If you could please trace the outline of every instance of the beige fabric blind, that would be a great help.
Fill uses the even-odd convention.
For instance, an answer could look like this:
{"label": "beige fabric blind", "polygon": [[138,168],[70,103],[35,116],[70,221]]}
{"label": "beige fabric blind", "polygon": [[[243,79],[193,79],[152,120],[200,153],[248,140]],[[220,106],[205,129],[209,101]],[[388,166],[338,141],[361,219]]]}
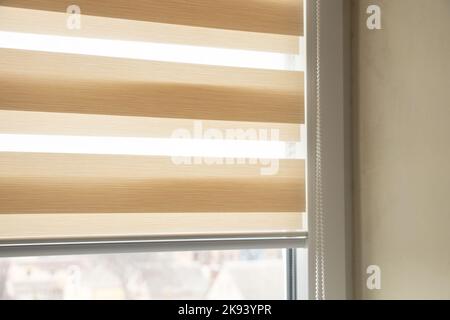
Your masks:
{"label": "beige fabric blind", "polygon": [[35,111],[83,113],[114,115],[201,119],[210,120],[251,121],[293,123],[302,123],[305,115],[301,106],[303,99],[303,76],[302,72],[264,70],[133,60],[68,54],[35,52],[7,49],[2,49],[0,57],[2,84],[0,91],[3,109]]}
{"label": "beige fabric blind", "polygon": [[[98,16],[143,21],[148,21],[171,24],[213,28],[299,36],[303,33],[302,14],[303,2],[298,0],[245,0],[192,0],[188,1],[182,0],[134,0],[132,6],[128,0],[79,0],[74,3],[81,8],[83,14],[91,16]],[[2,6],[61,12],[65,12],[68,7],[75,2],[68,0],[55,1],[51,0],[2,0]]]}
{"label": "beige fabric blind", "polygon": [[[0,2],[0,240],[156,236],[294,233],[303,230],[302,217],[305,210],[305,165],[302,156],[293,156],[291,148],[301,146],[305,138],[299,131],[304,121],[304,75],[296,62],[301,56],[302,0],[252,0],[132,1],[76,1],[81,10],[80,29],[67,28],[69,1],[7,1]],[[135,150],[140,143],[170,143],[176,132],[189,132],[191,141],[212,140],[221,149],[251,153],[252,147],[225,147],[228,142],[253,142],[285,149],[284,156],[276,158],[245,156],[201,157],[198,150],[176,161],[173,156],[147,150]],[[149,48],[149,57],[139,54],[139,48]],[[240,57],[254,55],[256,64]],[[87,147],[94,141],[105,141],[97,147]],[[106,44],[116,48],[98,53]],[[167,50],[167,56],[154,56],[162,50]],[[262,172],[272,166],[270,174]]]}

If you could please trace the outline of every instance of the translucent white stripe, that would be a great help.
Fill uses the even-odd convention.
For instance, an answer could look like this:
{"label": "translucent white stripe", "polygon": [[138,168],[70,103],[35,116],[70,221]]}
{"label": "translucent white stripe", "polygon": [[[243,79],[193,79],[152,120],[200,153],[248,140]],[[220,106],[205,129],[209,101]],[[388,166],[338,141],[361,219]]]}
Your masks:
{"label": "translucent white stripe", "polygon": [[0,48],[19,49],[26,50],[99,56],[170,62],[223,66],[264,69],[296,71],[304,70],[303,56],[278,53],[233,49],[228,49],[196,46],[132,41],[113,40],[36,34],[0,31]]}
{"label": "translucent white stripe", "polygon": [[158,138],[110,137],[43,135],[0,134],[0,152],[58,153],[73,154],[133,155],[160,156],[189,157],[236,158],[275,159],[304,159],[304,149],[302,143],[292,143],[277,141],[231,140]]}

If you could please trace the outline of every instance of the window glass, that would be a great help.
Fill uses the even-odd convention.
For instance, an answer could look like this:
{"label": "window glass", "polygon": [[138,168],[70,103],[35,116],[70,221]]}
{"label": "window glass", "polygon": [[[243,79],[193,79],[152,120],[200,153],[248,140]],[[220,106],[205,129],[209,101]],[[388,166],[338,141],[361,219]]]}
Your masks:
{"label": "window glass", "polygon": [[285,299],[285,280],[283,250],[236,250],[234,251],[198,251],[92,255],[13,258],[0,258],[0,299]]}

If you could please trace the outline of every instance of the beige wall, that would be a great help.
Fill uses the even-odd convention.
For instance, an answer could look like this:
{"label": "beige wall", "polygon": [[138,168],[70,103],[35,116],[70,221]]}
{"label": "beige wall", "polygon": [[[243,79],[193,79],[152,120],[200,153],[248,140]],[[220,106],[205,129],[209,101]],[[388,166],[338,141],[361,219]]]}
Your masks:
{"label": "beige wall", "polygon": [[[354,99],[353,103],[355,147],[354,156],[354,218],[355,240],[354,283],[356,298],[381,299],[414,298],[450,298],[450,0],[355,0],[353,4],[354,60]],[[383,30],[369,31],[366,27],[366,9],[369,4],[379,4],[382,9]],[[378,291],[366,290],[366,267],[372,264],[379,265],[382,270],[382,289]]]}

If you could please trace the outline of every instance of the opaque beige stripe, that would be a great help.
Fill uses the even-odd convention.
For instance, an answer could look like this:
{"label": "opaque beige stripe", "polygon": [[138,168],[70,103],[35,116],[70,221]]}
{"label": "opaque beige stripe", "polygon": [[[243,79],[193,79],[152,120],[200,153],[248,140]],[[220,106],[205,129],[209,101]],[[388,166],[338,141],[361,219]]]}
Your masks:
{"label": "opaque beige stripe", "polygon": [[0,215],[0,240],[53,239],[82,238],[131,237],[137,236],[202,235],[250,234],[285,232],[289,233],[303,230],[302,218],[303,214],[299,213],[280,213],[229,213],[225,214],[215,213],[155,213],[139,214],[133,213],[113,214],[14,214]]}
{"label": "opaque beige stripe", "polygon": [[158,117],[216,120],[290,123],[304,123],[303,72],[263,70],[143,61],[65,54],[34,52],[18,50],[0,49],[0,108],[8,110],[39,111]]}
{"label": "opaque beige stripe", "polygon": [[267,70],[244,68],[166,62],[150,61],[72,54],[33,51],[12,49],[0,49],[0,64],[3,78],[9,75],[17,75],[30,77],[37,76],[45,79],[58,77],[59,80],[100,81],[120,81],[134,83],[148,83],[153,82],[165,84],[177,84],[206,85],[221,87],[237,87],[287,92],[294,92],[303,91],[303,72],[297,71]]}
{"label": "opaque beige stripe", "polygon": [[121,40],[166,43],[235,49],[250,50],[295,54],[299,53],[300,40],[298,36],[229,30],[187,26],[112,18],[91,16],[82,16],[82,28],[72,30],[67,28],[67,14],[58,12],[26,9],[0,6],[0,30],[12,32],[32,33],[52,35],[82,37]]}
{"label": "opaque beige stripe", "polygon": [[158,179],[152,178],[145,179],[82,178],[73,177],[69,178],[14,178],[8,179],[2,178],[0,184],[0,213],[120,213],[133,212],[137,213],[166,212],[221,212],[225,214],[229,212],[305,212],[304,187],[304,181],[299,179],[280,179],[268,177],[236,178],[178,178],[172,179],[162,178]]}
{"label": "opaque beige stripe", "polygon": [[[270,140],[275,138],[271,134],[271,130],[277,130],[280,141],[300,141],[300,125],[294,124],[229,121],[199,120],[166,118],[136,117],[100,115],[92,115],[69,113],[60,113],[0,110],[0,133],[15,134],[67,135],[92,136],[139,137],[170,138],[176,129],[185,129],[191,132],[193,139],[198,132],[203,133],[210,129],[216,129],[222,131],[225,137],[228,130],[235,130],[236,133],[243,134],[244,139],[249,139],[249,133],[258,132],[258,140]],[[260,130],[269,134],[260,134]]]}
{"label": "opaque beige stripe", "polygon": [[301,35],[303,31],[303,1],[299,0],[200,0],[136,0],[132,1],[126,0],[79,0],[75,2],[71,0],[61,0],[57,1],[51,0],[2,0],[1,5],[6,6],[50,11],[65,12],[69,6],[75,4],[79,6],[83,15],[99,16],[173,24],[224,29],[291,35]]}
{"label": "opaque beige stripe", "polygon": [[285,160],[279,161],[273,176],[262,176],[260,169],[272,164],[198,165],[175,165],[170,157],[44,154],[22,153],[0,153],[0,213],[113,213],[136,212],[142,213],[157,212],[301,212],[305,211],[304,160]]}

